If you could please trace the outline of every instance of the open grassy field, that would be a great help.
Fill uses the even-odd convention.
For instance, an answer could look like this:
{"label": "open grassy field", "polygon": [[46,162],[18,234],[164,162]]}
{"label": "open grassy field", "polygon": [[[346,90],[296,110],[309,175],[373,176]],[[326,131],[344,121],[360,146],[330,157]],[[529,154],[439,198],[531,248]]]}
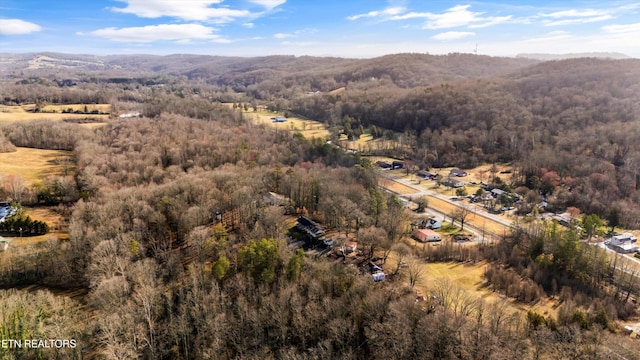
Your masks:
{"label": "open grassy field", "polygon": [[512,299],[508,299],[503,295],[492,291],[485,283],[483,275],[488,264],[485,262],[481,262],[473,264],[467,264],[447,262],[448,263],[430,263],[424,264],[425,270],[422,287],[425,294],[429,294],[430,285],[439,281],[444,281],[448,280],[462,289],[487,302],[493,302],[507,300],[509,312],[520,312],[525,313],[531,309],[546,316],[550,315],[557,316],[557,303],[549,299],[544,299],[535,304],[525,304],[517,302]]}
{"label": "open grassy field", "polygon": [[282,115],[280,114],[268,112],[254,112],[250,111],[243,114],[245,116],[258,124],[264,124],[271,127],[292,131],[300,133],[307,138],[328,138],[330,134],[323,123],[317,121],[298,118],[296,117],[289,117],[286,122],[278,123],[272,121],[271,117],[282,117]]}
{"label": "open grassy field", "polygon": [[[85,104],[55,105],[46,105],[43,110],[53,112],[32,112],[35,107],[34,103],[29,105],[11,106],[0,105],[0,124],[19,121],[42,120],[53,120],[57,121],[66,120],[73,120],[77,121],[88,118],[94,118],[103,121],[107,121],[109,115],[87,114],[62,113],[62,110],[72,109],[73,111],[77,110],[84,111]],[[89,112],[96,110],[102,112],[106,112],[110,111],[110,104],[87,104],[86,107]]]}
{"label": "open grassy field", "polygon": [[13,175],[19,176],[25,181],[27,186],[40,182],[46,177],[50,175],[62,175],[66,172],[70,174],[73,170],[70,159],[72,152],[56,150],[47,150],[18,147],[15,152],[5,153],[0,153],[0,176],[4,177]]}
{"label": "open grassy field", "polygon": [[383,177],[378,177],[378,181],[379,185],[391,191],[401,195],[410,195],[420,192],[413,188],[396,181]]}
{"label": "open grassy field", "polygon": [[[551,315],[557,318],[557,308],[559,305],[555,299],[545,298],[534,304],[527,304],[518,302],[499,293],[493,291],[486,283],[484,277],[484,273],[488,265],[485,261],[474,263],[443,262],[433,263],[427,263],[421,264],[423,273],[416,287],[421,294],[428,296],[433,293],[439,283],[450,282],[451,285],[471,294],[473,299],[480,299],[487,303],[504,302],[505,309],[508,314],[517,313],[525,315],[528,310],[533,310],[545,316]],[[395,254],[391,254],[384,268],[388,271],[395,269],[396,263],[396,259]],[[400,272],[406,273],[406,268]]]}

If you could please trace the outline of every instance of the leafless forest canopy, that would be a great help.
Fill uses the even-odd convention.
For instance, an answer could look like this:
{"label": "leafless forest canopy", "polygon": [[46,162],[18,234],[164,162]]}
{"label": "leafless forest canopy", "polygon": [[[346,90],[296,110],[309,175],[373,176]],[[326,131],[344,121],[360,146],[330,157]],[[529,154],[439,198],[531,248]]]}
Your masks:
{"label": "leafless forest canopy", "polygon": [[[581,241],[579,233],[552,226],[521,226],[499,244],[464,250],[452,247],[419,252],[402,243],[408,216],[398,198],[379,190],[373,164],[360,152],[395,157],[422,169],[452,166],[469,168],[486,163],[512,163],[514,172],[500,182],[523,196],[522,214],[546,198],[551,209],[574,207],[618,226],[640,229],[640,60],[575,59],[549,62],[457,54],[442,56],[403,54],[364,60],[281,56],[238,58],[187,55],[155,56],[104,56],[49,54],[0,54],[0,104],[8,106],[35,104],[36,112],[52,104],[110,104],[110,117],[104,126],[88,127],[64,121],[20,121],[0,123],[0,152],[12,152],[18,147],[72,151],[73,172],[48,178],[35,188],[2,185],[0,195],[27,206],[52,208],[65,219],[69,239],[52,239],[34,248],[14,248],[0,255],[1,328],[2,338],[77,338],[81,347],[59,354],[53,349],[16,353],[18,358],[51,357],[125,359],[281,358],[348,359],[380,358],[401,359],[562,359],[639,358],[638,342],[619,335],[618,321],[637,317],[638,274]],[[340,261],[310,258],[286,244],[298,214],[305,214],[329,229],[356,236],[367,257],[394,254],[408,263],[387,281],[376,283]],[[452,283],[430,284],[431,293],[418,302],[412,287],[421,274],[413,264],[422,261],[487,261],[486,285],[504,296],[504,302],[488,302],[466,295]],[[331,139],[306,138],[301,134],[256,124],[246,114],[265,108],[326,123]],[[342,134],[354,140],[366,133],[399,145],[350,153],[334,145]],[[530,311],[524,315],[507,311],[509,300],[531,305],[545,297],[560,299],[557,318]],[[33,285],[56,291],[79,291],[83,296],[72,298],[52,295],[49,290],[30,292],[15,289]],[[264,198],[270,191],[291,199],[282,207]],[[118,114],[140,112],[142,117],[118,118]]]}

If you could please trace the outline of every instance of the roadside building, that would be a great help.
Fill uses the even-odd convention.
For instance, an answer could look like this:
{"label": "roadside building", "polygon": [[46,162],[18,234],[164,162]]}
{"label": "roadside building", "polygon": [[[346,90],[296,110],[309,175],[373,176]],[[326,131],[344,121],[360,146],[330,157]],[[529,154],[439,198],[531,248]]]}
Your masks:
{"label": "roadside building", "polygon": [[422,242],[437,242],[442,240],[441,235],[432,230],[428,229],[418,229],[414,231],[412,235],[415,240]]}
{"label": "roadside building", "polygon": [[637,242],[637,238],[633,234],[629,233],[618,234],[613,236],[606,242],[609,247],[614,250],[621,253],[630,253],[634,252],[639,249],[639,246],[635,244]]}

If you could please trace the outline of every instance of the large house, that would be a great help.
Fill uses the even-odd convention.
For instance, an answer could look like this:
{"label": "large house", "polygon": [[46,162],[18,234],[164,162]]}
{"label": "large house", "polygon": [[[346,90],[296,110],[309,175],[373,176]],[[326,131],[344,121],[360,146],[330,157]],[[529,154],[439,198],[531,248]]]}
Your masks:
{"label": "large house", "polygon": [[637,242],[637,238],[633,234],[629,233],[621,233],[623,234],[618,234],[611,237],[606,243],[609,247],[618,252],[623,253],[631,253],[639,249],[640,246],[633,244]]}
{"label": "large house", "polygon": [[321,237],[325,232],[313,221],[301,215],[298,219],[296,226],[298,229],[304,232],[312,238],[317,239]]}

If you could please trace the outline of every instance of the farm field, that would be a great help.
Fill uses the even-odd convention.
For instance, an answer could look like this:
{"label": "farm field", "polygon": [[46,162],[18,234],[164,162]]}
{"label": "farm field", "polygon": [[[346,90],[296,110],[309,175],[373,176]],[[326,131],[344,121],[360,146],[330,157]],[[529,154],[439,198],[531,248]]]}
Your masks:
{"label": "farm field", "polygon": [[28,186],[41,182],[43,178],[52,175],[63,175],[66,170],[70,174],[72,170],[71,152],[58,150],[47,150],[17,147],[15,152],[5,153],[0,153],[0,176],[4,177],[11,176],[19,176],[25,181],[25,185]]}
{"label": "farm field", "polygon": [[62,113],[63,110],[73,109],[71,111],[83,111],[86,105],[88,113],[97,109],[100,112],[110,112],[110,104],[92,104],[48,105],[42,108],[44,112],[31,112],[35,107],[34,103],[29,105],[11,106],[0,105],[0,124],[20,121],[43,120],[51,120],[60,121],[64,120],[75,121],[80,121],[89,118],[104,122],[109,118],[109,115],[103,114],[84,114]]}
{"label": "farm field", "polygon": [[324,124],[314,120],[309,120],[293,117],[286,118],[287,122],[280,122],[276,123],[271,120],[272,117],[278,117],[283,116],[276,113],[262,112],[245,112],[244,115],[245,116],[258,124],[263,124],[275,128],[292,131],[299,132],[307,138],[328,138],[330,135]]}

